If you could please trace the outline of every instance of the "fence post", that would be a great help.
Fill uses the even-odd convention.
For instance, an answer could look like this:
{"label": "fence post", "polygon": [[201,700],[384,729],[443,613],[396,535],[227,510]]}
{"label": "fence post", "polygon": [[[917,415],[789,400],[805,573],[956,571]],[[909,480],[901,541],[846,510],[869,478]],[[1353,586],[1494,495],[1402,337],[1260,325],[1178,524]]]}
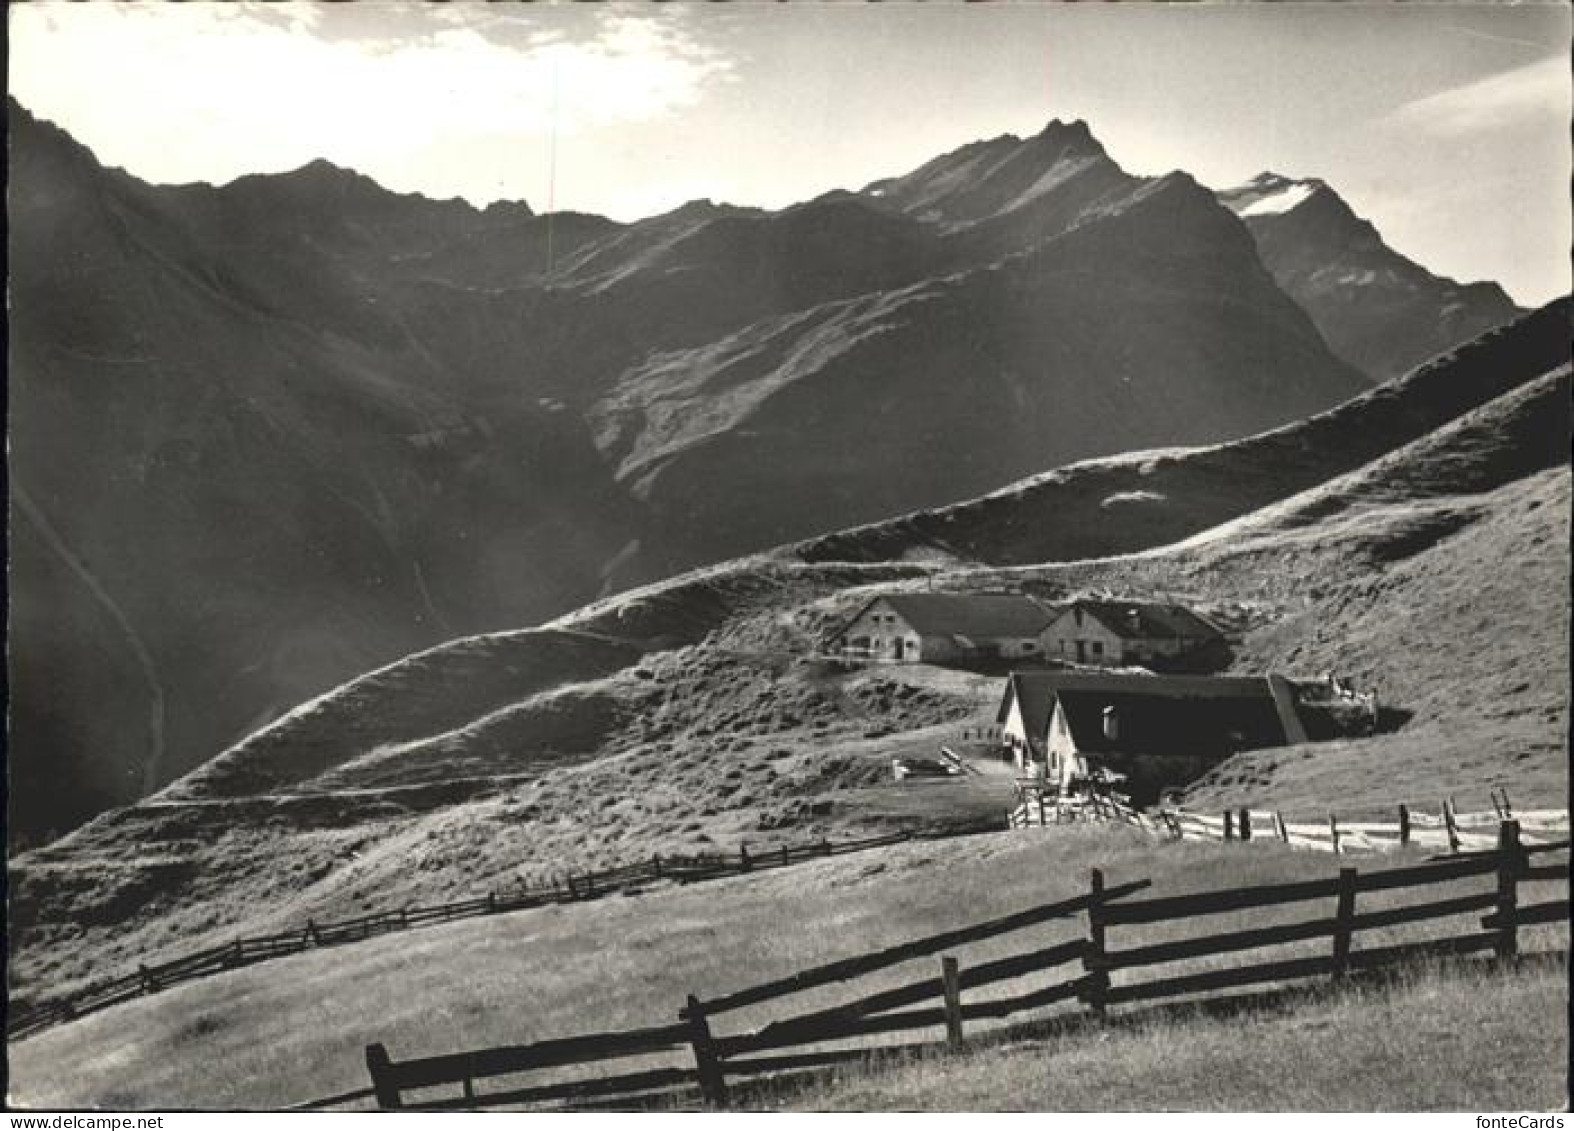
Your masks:
{"label": "fence post", "polygon": [[1250,841],[1252,834],[1250,811],[1248,808],[1242,807],[1239,813],[1239,839],[1244,842]]}
{"label": "fence post", "polygon": [[314,920],[309,918],[305,930],[306,941],[311,945],[316,947],[319,943],[318,931]]}
{"label": "fence post", "polygon": [[1407,806],[1401,802],[1398,806],[1399,828],[1399,842],[1402,848],[1410,843],[1411,833],[1410,813]]}
{"label": "fence post", "polygon": [[1340,836],[1337,823],[1336,815],[1330,812],[1328,819],[1331,837],[1332,851],[1333,855],[1339,855],[1341,851],[1340,842]]}
{"label": "fence post", "polygon": [[1333,939],[1333,977],[1338,980],[1346,974],[1352,939],[1356,890],[1357,868],[1341,868],[1339,874],[1339,885],[1336,914],[1336,929]]}
{"label": "fence post", "polygon": [[1498,958],[1508,958],[1517,954],[1517,926],[1514,920],[1517,912],[1517,881],[1525,862],[1525,854],[1521,846],[1519,822],[1505,819],[1500,825],[1499,832],[1496,915],[1500,919],[1494,950]]}
{"label": "fence post", "polygon": [[399,1090],[392,1077],[390,1059],[384,1045],[379,1042],[365,1046],[365,1062],[372,1081],[374,1094],[379,1108],[387,1110],[401,1108],[401,1103]]}
{"label": "fence post", "polygon": [[1092,869],[1091,874],[1090,898],[1087,911],[1089,928],[1089,945],[1083,956],[1083,964],[1085,971],[1082,999],[1094,1016],[1103,1017],[1105,1013],[1105,997],[1110,983],[1105,958],[1105,929],[1102,916],[1103,907],[1104,877],[1100,869]]}
{"label": "fence post", "polygon": [[751,869],[751,862],[746,843],[740,845],[740,870],[748,873]]}
{"label": "fence post", "polygon": [[141,983],[141,989],[144,994],[156,992],[159,988],[156,980],[151,972],[145,964],[139,964],[138,971]]}
{"label": "fence post", "polygon": [[1226,842],[1232,841],[1234,837],[1233,812],[1227,809],[1223,814],[1223,840]]}
{"label": "fence post", "polygon": [[963,1046],[963,1022],[960,997],[961,992],[958,963],[955,957],[947,955],[941,958],[942,974],[948,1051],[959,1052]]}
{"label": "fence post", "polygon": [[687,997],[686,1006],[681,1015],[688,1020],[698,1080],[704,1100],[710,1106],[720,1108],[726,1105],[727,1093],[724,1075],[716,1055],[713,1037],[701,1002],[692,994]]}
{"label": "fence post", "polygon": [[659,879],[663,877],[663,868],[661,854],[657,853],[652,856],[652,864],[655,877]]}
{"label": "fence post", "polygon": [[1040,827],[1047,827],[1047,823],[1045,808],[1044,792],[1040,789],[1036,793],[1039,821]]}
{"label": "fence post", "polygon": [[1460,850],[1460,840],[1458,832],[1452,798],[1448,797],[1443,800],[1443,816],[1446,828],[1451,853],[1457,854]]}
{"label": "fence post", "polygon": [[1285,844],[1289,844],[1289,836],[1282,812],[1275,810],[1275,821],[1279,838]]}
{"label": "fence post", "polygon": [[1514,820],[1513,816],[1511,804],[1506,787],[1499,787],[1499,791],[1502,799],[1502,811],[1505,819]]}
{"label": "fence post", "polygon": [[789,846],[783,845],[780,851],[780,862],[783,867],[790,863],[790,851]]}

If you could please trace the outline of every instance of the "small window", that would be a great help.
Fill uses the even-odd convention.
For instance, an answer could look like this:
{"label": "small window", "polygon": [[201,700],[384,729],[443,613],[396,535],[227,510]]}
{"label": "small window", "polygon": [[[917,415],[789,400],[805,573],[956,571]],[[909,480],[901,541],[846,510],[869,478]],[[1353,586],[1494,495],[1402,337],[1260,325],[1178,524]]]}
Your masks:
{"label": "small window", "polygon": [[1102,642],[1095,641],[1090,644],[1092,654],[1096,656],[1102,655],[1104,650]]}

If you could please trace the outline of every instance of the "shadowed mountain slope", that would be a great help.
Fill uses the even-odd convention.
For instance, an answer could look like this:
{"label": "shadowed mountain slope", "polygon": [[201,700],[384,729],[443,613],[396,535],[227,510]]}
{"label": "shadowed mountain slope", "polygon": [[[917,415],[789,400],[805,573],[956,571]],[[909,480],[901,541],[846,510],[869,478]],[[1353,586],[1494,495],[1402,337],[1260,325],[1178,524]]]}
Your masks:
{"label": "shadowed mountain slope", "polygon": [[1174,176],[1140,186],[1059,236],[989,266],[760,323],[702,349],[662,355],[625,374],[593,414],[599,445],[619,460],[618,475],[695,557],[664,562],[674,568],[803,535],[831,522],[850,523],[985,489],[1040,466],[1135,448],[1245,434],[1309,412],[1368,387],[1359,373],[1327,364],[1326,348],[1301,311],[1283,296],[1258,264],[1246,233],[1189,178]]}
{"label": "shadowed mountain slope", "polygon": [[[11,757],[15,830],[36,834],[73,823],[108,799],[123,801],[164,783],[270,715],[375,663],[460,630],[539,619],[597,593],[596,563],[614,556],[632,536],[632,508],[602,466],[578,417],[525,401],[484,407],[361,288],[355,257],[329,247],[346,213],[389,195],[336,170],[307,170],[335,188],[294,187],[322,212],[295,211],[299,247],[241,248],[230,234],[248,228],[228,212],[210,224],[207,210],[103,168],[61,132],[13,113],[10,179],[10,485],[16,511],[11,583]],[[452,206],[418,203],[449,224]]]}
{"label": "shadowed mountain slope", "polygon": [[1302,422],[1233,443],[1204,448],[1141,452],[1064,467],[962,505],[917,514],[804,543],[793,551],[806,561],[899,559],[910,556],[949,558],[1005,565],[1126,553],[1176,541],[1318,484],[1422,436],[1492,398],[1568,364],[1570,303],[1561,299],[1410,374]]}
{"label": "shadowed mountain slope", "polygon": [[1523,313],[1494,282],[1464,284],[1436,275],[1390,248],[1373,225],[1356,215],[1335,191],[1319,179],[1295,180],[1265,172],[1246,184],[1220,192],[1217,197],[1245,222],[1256,241],[1263,260],[1278,282],[1312,317],[1336,353],[1379,381],[1393,378]]}

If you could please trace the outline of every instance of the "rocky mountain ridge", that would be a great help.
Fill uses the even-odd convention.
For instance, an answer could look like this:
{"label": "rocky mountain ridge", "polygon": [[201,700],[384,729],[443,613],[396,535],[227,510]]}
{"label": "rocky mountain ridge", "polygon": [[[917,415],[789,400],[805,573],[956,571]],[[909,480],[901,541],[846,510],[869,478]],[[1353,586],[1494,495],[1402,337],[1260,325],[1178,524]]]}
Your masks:
{"label": "rocky mountain ridge", "polygon": [[1335,190],[1319,179],[1295,179],[1266,171],[1241,186],[1221,191],[1217,197],[1244,221],[1253,234],[1263,260],[1282,288],[1309,313],[1335,353],[1379,381],[1394,378],[1523,312],[1495,282],[1462,283],[1436,275],[1388,246],[1374,225],[1357,215]]}

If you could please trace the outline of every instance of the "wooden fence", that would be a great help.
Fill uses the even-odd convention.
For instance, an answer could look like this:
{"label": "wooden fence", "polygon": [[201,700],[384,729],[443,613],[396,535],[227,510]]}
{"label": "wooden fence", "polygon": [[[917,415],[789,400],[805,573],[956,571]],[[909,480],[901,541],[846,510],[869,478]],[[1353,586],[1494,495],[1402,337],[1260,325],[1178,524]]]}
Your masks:
{"label": "wooden fence", "polygon": [[[966,1018],[1000,1017],[1077,996],[1072,981],[1009,999],[960,1005],[960,991],[1074,963],[1082,957],[1082,941],[1047,949],[1039,947],[960,972],[952,959],[942,964],[941,975],[861,997],[834,1008],[817,1010],[732,1036],[717,1036],[711,1023],[719,1016],[814,989],[853,980],[952,948],[1080,914],[1094,901],[1112,901],[1148,887],[1144,880],[1046,905],[799,972],[789,977],[704,1001],[690,995],[674,1026],[541,1042],[537,1044],[392,1063],[381,1043],[368,1046],[365,1056],[379,1106],[437,1110],[617,1095],[622,1102],[636,1102],[652,1090],[695,1090],[712,1105],[725,1104],[728,1079],[838,1062],[867,1050],[837,1050],[761,1057],[760,1053],[946,1024],[957,1032]],[[679,1050],[691,1052],[693,1068],[668,1066],[611,1076],[477,1094],[477,1079]],[[404,1092],[443,1086],[460,1087],[459,1096],[407,1100]],[[952,1003],[939,1008],[891,1011],[932,998]]]}
{"label": "wooden fence", "polygon": [[1245,808],[1226,810],[1216,815],[1166,809],[1146,818],[1145,825],[1180,839],[1281,843],[1294,847],[1337,854],[1366,854],[1390,852],[1412,846],[1452,855],[1495,849],[1497,828],[1503,820],[1514,818],[1523,831],[1525,843],[1548,843],[1568,837],[1570,828],[1568,810],[1536,810],[1514,814],[1503,797],[1494,796],[1495,808],[1491,811],[1458,814],[1452,797],[1443,800],[1435,814],[1403,804],[1395,805],[1391,820],[1348,819],[1331,812],[1319,820],[1287,819],[1283,812]]}
{"label": "wooden fence", "polygon": [[1228,809],[1212,814],[1165,807],[1140,812],[1118,795],[1094,793],[1058,797],[1038,779],[1019,779],[1015,806],[1008,812],[1008,827],[1017,828],[1080,821],[1120,822],[1176,839],[1271,843],[1337,854],[1363,854],[1389,852],[1412,846],[1453,854],[1494,849],[1497,826],[1506,819],[1517,820],[1526,843],[1546,843],[1568,837],[1571,828],[1568,810],[1534,810],[1514,814],[1506,791],[1492,790],[1493,810],[1459,814],[1452,797],[1444,798],[1435,814],[1402,803],[1394,806],[1392,820],[1342,818],[1333,812],[1317,820],[1287,819],[1281,811],[1245,808]]}
{"label": "wooden fence", "polygon": [[836,843],[828,840],[752,851],[744,844],[736,854],[654,855],[647,861],[601,871],[569,873],[551,883],[491,891],[484,896],[431,906],[411,906],[338,921],[309,921],[303,926],[273,935],[241,938],[157,964],[142,964],[134,971],[70,995],[33,1003],[10,1002],[6,1026],[7,1038],[13,1040],[176,984],[315,948],[356,942],[395,931],[483,915],[503,913],[636,891],[658,882],[693,883],[796,864],[811,859],[878,848],[914,838],[941,838],[997,830],[998,823],[972,823],[918,833],[902,832]]}
{"label": "wooden fence", "polygon": [[1133,808],[1127,799],[1110,791],[1094,791],[1072,794],[1060,794],[1041,778],[1018,778],[1015,784],[1015,802],[1007,815],[1007,827],[1018,828],[1087,821],[1128,823],[1155,832],[1167,831],[1167,827],[1156,818]]}
{"label": "wooden fence", "polygon": [[[1545,863],[1547,853],[1567,853],[1568,843],[1525,845],[1517,822],[1504,821],[1491,852],[1373,872],[1344,867],[1332,878],[1132,900],[1150,884],[1146,879],[1108,887],[1097,869],[1085,895],[896,945],[704,1000],[690,995],[671,1025],[394,1062],[383,1043],[366,1047],[366,1062],[378,1107],[435,1110],[540,1104],[623,1107],[699,1099],[714,1107],[728,1106],[731,1086],[740,1081],[813,1070],[894,1050],[869,1039],[928,1031],[928,1039],[895,1049],[962,1049],[968,1025],[1073,1003],[1092,1019],[1104,1016],[1111,1007],[1321,978],[1332,979],[1425,956],[1491,952],[1502,959],[1517,954],[1519,927],[1568,920],[1568,897],[1520,906],[1520,884],[1569,880],[1568,859]],[[853,999],[727,1033],[722,1022],[747,1008],[773,1004],[806,991],[853,982],[900,965],[939,956],[938,971],[894,988],[857,987]],[[1116,937],[1129,925],[1194,921],[1227,912],[1293,907],[1328,900],[1333,906],[1306,919],[1126,947]],[[1085,914],[1086,937],[1055,941],[963,967],[949,951],[968,944]],[[1361,932],[1479,913],[1487,912],[1473,931],[1395,945],[1356,948]],[[1132,980],[1128,972],[1282,946],[1301,947],[1311,939],[1325,942],[1321,953]],[[1475,876],[1492,881],[1489,890],[1399,906],[1359,908],[1359,896],[1463,881]],[[494,1089],[498,1078],[632,1059],[640,1061],[606,1075],[516,1080]],[[1071,969],[1057,980],[1003,997],[963,998],[970,991]],[[857,1047],[824,1047],[850,1041],[865,1042]]]}

